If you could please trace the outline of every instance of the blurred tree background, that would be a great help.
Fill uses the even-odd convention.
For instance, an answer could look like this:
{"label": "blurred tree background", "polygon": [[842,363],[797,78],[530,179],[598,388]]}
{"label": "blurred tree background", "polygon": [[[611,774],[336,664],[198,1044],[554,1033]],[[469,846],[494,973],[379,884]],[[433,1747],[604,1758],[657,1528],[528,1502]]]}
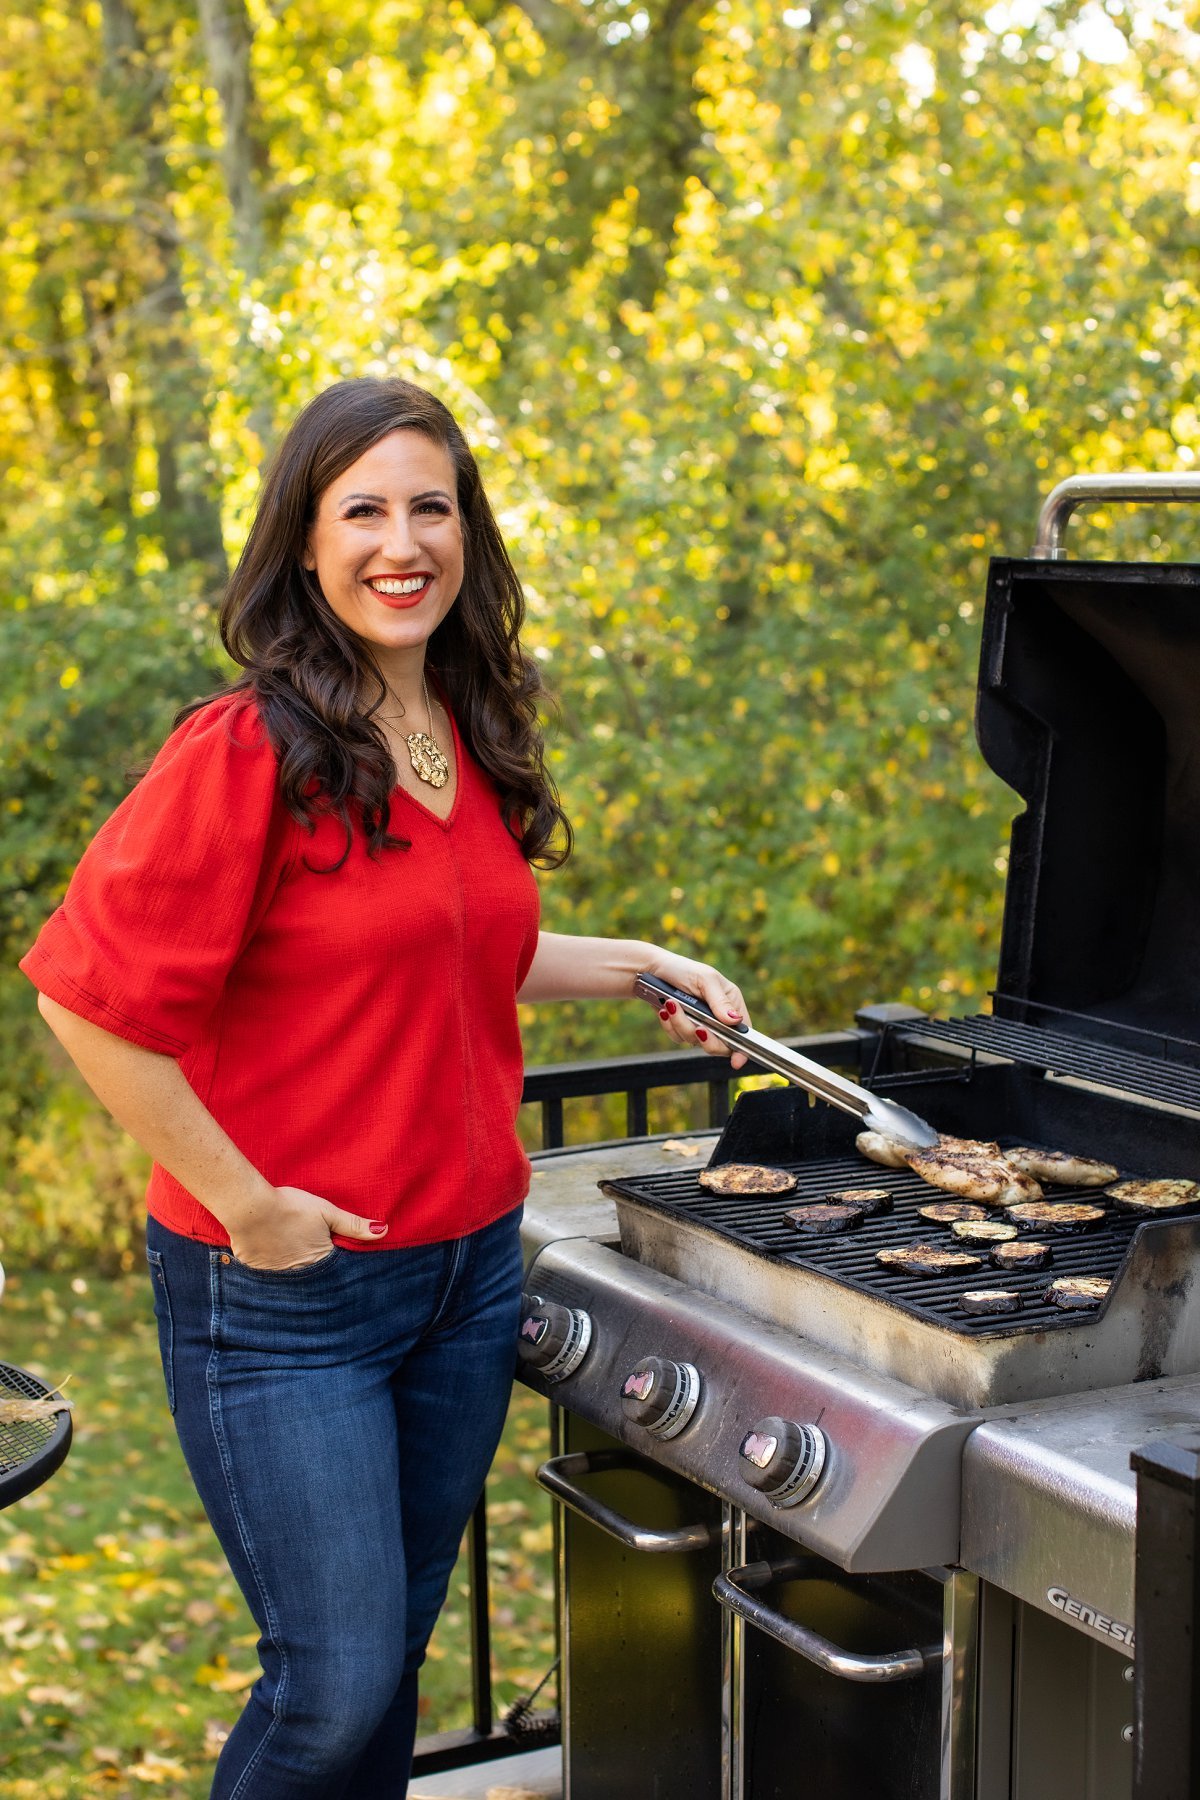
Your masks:
{"label": "blurred tree background", "polygon": [[[785,1033],[842,1021],[866,998],[978,1006],[994,964],[1011,798],[977,758],[972,735],[974,668],[988,554],[1027,552],[1041,495],[1072,470],[1192,467],[1200,444],[1196,370],[1200,216],[1200,45],[1187,4],[1010,0],[972,19],[951,1],[519,0],[6,0],[0,42],[4,535],[0,553],[0,937],[0,1133],[9,1165],[0,1233],[13,1249],[107,1243],[126,1262],[138,1162],[48,1059],[30,988],[12,966],[62,892],[76,857],[182,702],[216,683],[214,604],[246,529],[264,456],[299,404],[334,378],[392,371],[423,381],[450,402],[471,434],[529,596],[528,642],[559,701],[552,764],[578,831],[578,857],[542,887],[549,928],[644,936],[717,961],[741,980],[765,1028]],[[587,1007],[529,1014],[531,1061],[658,1046],[647,1009]],[[1113,523],[1106,545],[1166,555],[1186,527],[1163,517]]]}

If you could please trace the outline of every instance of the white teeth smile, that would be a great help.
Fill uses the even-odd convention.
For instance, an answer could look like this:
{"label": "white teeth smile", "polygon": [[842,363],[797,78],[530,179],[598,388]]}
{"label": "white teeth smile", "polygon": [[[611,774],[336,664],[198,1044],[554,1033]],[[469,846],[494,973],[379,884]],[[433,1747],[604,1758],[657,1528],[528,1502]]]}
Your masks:
{"label": "white teeth smile", "polygon": [[394,595],[405,595],[417,592],[426,585],[428,577],[423,574],[409,578],[376,578],[370,581],[368,585],[381,594]]}

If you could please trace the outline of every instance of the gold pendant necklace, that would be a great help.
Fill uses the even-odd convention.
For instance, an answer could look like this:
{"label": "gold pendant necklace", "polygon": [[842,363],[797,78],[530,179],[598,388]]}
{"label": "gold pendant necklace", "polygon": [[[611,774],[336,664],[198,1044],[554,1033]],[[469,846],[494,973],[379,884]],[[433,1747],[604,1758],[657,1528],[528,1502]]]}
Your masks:
{"label": "gold pendant necklace", "polygon": [[433,721],[426,680],[423,670],[422,675],[423,694],[430,728],[428,732],[417,731],[406,735],[411,765],[419,780],[438,789],[446,785],[449,778],[449,763],[433,736]]}

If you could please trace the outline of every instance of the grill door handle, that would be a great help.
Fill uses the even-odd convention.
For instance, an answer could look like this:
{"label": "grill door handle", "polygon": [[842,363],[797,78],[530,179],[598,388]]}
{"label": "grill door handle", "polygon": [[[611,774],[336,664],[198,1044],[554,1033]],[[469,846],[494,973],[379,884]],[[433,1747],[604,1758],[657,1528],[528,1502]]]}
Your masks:
{"label": "grill door handle", "polygon": [[636,1469],[654,1478],[657,1473],[631,1454],[616,1449],[569,1453],[549,1460],[536,1469],[537,1482],[568,1508],[630,1549],[652,1553],[675,1553],[705,1548],[721,1540],[721,1526],[698,1524],[668,1529],[638,1525],[576,1485],[574,1478],[613,1469]]}
{"label": "grill door handle", "polygon": [[762,1561],[731,1569],[714,1580],[713,1593],[720,1603],[823,1671],[853,1682],[880,1684],[917,1678],[930,1666],[942,1662],[942,1645],[911,1649],[871,1656],[844,1650],[810,1628],[794,1622],[756,1597],[759,1591],[777,1580],[815,1579],[812,1562],[802,1559],[790,1559],[774,1564]]}

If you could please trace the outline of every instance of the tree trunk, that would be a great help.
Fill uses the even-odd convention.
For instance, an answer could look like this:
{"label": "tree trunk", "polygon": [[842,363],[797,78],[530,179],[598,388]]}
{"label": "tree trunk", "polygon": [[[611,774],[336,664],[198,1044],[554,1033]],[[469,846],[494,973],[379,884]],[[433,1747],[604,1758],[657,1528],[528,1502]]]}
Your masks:
{"label": "tree trunk", "polygon": [[228,570],[221,527],[220,490],[208,433],[207,374],[196,351],[189,329],[178,236],[172,223],[170,182],[165,139],[157,108],[161,78],[146,50],[136,18],[127,0],[101,0],[103,59],[102,79],[125,118],[125,155],[132,160],[132,184],[147,203],[140,223],[154,244],[157,269],[145,295],[145,357],[141,379],[146,416],[150,419],[157,451],[159,502],[154,521],[170,563],[199,562],[209,570],[215,583],[224,583]]}
{"label": "tree trunk", "polygon": [[242,0],[196,0],[210,76],[221,106],[224,136],[222,158],[242,273],[252,277],[261,269],[265,242],[263,184],[269,167],[265,144],[257,128],[250,56],[253,34]]}

